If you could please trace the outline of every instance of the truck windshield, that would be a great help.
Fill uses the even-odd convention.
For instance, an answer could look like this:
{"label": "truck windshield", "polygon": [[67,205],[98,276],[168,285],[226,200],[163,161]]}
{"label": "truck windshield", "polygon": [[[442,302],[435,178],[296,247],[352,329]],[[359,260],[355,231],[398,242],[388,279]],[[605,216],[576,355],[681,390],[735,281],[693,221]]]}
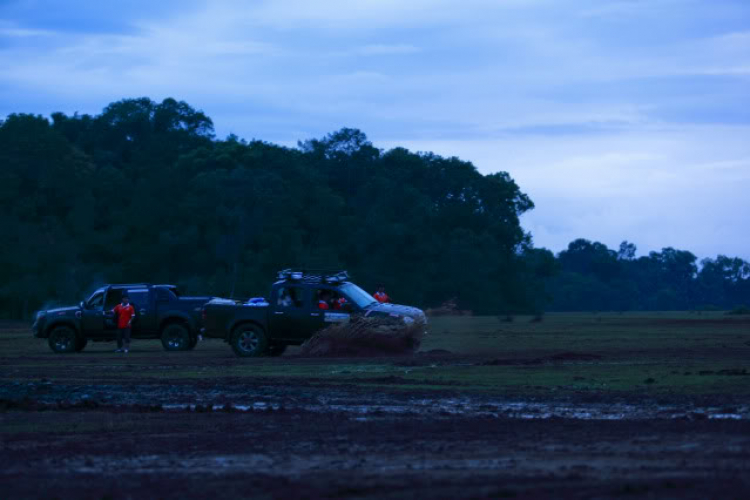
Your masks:
{"label": "truck windshield", "polygon": [[88,309],[97,310],[102,310],[103,305],[104,291],[103,289],[99,289],[93,293],[91,297],[86,301],[87,307]]}
{"label": "truck windshield", "polygon": [[340,291],[343,293],[359,307],[363,308],[373,303],[378,302],[371,295],[356,285],[349,283],[340,286]]}

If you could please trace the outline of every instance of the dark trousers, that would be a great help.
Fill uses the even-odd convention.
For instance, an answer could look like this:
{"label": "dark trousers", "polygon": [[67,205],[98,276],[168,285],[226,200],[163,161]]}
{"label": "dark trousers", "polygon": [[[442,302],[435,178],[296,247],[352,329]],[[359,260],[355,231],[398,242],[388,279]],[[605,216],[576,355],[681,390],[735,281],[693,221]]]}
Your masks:
{"label": "dark trousers", "polygon": [[126,348],[129,348],[131,335],[131,328],[118,328],[117,333],[117,344],[119,349],[123,348],[123,341]]}

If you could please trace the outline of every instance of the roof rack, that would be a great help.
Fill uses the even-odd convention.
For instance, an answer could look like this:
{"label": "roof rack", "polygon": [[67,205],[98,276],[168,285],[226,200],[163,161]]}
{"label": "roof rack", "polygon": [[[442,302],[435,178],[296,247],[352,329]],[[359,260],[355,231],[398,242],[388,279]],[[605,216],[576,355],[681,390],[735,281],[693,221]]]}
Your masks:
{"label": "roof rack", "polygon": [[148,283],[133,283],[129,284],[112,284],[108,285],[110,288],[115,287],[119,287],[117,288],[124,287],[149,287],[153,286],[152,284]]}
{"label": "roof rack", "polygon": [[286,281],[312,283],[322,283],[337,284],[348,280],[349,276],[348,272],[344,270],[305,269],[299,269],[289,268],[278,272],[278,279]]}

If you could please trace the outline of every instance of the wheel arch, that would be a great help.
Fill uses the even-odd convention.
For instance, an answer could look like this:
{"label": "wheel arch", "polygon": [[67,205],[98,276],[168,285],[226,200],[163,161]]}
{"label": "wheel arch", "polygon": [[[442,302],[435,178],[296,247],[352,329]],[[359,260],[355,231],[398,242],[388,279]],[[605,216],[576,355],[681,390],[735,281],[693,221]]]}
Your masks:
{"label": "wheel arch", "polygon": [[186,327],[191,336],[196,334],[195,329],[188,318],[181,315],[171,315],[164,318],[160,321],[158,329],[159,334],[163,333],[164,329],[169,326],[173,324],[179,324]]}
{"label": "wheel arch", "polygon": [[68,320],[63,319],[54,322],[46,326],[44,330],[44,336],[41,338],[49,338],[49,336],[54,329],[63,326],[68,327],[73,329],[77,336],[81,336],[81,332],[79,326],[75,322]]}

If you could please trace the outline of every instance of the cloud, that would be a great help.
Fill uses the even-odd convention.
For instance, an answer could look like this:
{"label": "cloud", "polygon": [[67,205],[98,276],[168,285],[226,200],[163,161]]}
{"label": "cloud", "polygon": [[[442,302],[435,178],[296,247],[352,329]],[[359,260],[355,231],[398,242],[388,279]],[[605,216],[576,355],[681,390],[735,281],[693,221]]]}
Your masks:
{"label": "cloud", "polygon": [[[750,126],[682,126],[650,131],[630,130],[592,136],[574,136],[554,137],[544,135],[461,141],[407,141],[405,145],[414,150],[434,151],[444,155],[455,155],[473,162],[481,172],[508,171],[536,204],[536,209],[523,217],[523,226],[532,233],[536,244],[558,251],[578,237],[601,241],[614,248],[624,239],[637,243],[642,253],[670,246],[690,250],[702,257],[725,253],[750,258],[750,234],[741,230],[750,209],[750,144],[745,139],[750,132]],[[382,141],[388,147],[404,143],[400,141]]]}
{"label": "cloud", "polygon": [[538,243],[558,250],[574,237],[583,236],[613,245],[626,238],[655,249],[668,244],[711,254],[723,249],[750,257],[750,242],[727,229],[741,223],[732,204],[748,212],[741,190],[747,190],[748,151],[744,146],[750,121],[750,30],[750,5],[738,1],[656,0],[640,1],[554,0],[415,0],[229,1],[161,2],[154,12],[144,0],[130,6],[74,0],[68,10],[30,9],[25,2],[8,2],[0,10],[6,20],[0,28],[0,116],[15,111],[46,113],[55,110],[97,113],[109,102],[131,96],[178,97],[207,112],[214,119],[219,137],[229,133],[290,144],[346,126],[360,127],[380,145],[404,145],[472,160],[485,172],[507,168],[534,200],[538,208],[523,219]]}
{"label": "cloud", "polygon": [[32,29],[16,28],[9,26],[4,26],[0,23],[0,38],[4,37],[13,38],[45,37],[54,36],[54,32],[48,30]]}
{"label": "cloud", "polygon": [[356,52],[363,55],[390,55],[413,54],[420,52],[420,49],[412,45],[406,44],[370,44],[359,48]]}

